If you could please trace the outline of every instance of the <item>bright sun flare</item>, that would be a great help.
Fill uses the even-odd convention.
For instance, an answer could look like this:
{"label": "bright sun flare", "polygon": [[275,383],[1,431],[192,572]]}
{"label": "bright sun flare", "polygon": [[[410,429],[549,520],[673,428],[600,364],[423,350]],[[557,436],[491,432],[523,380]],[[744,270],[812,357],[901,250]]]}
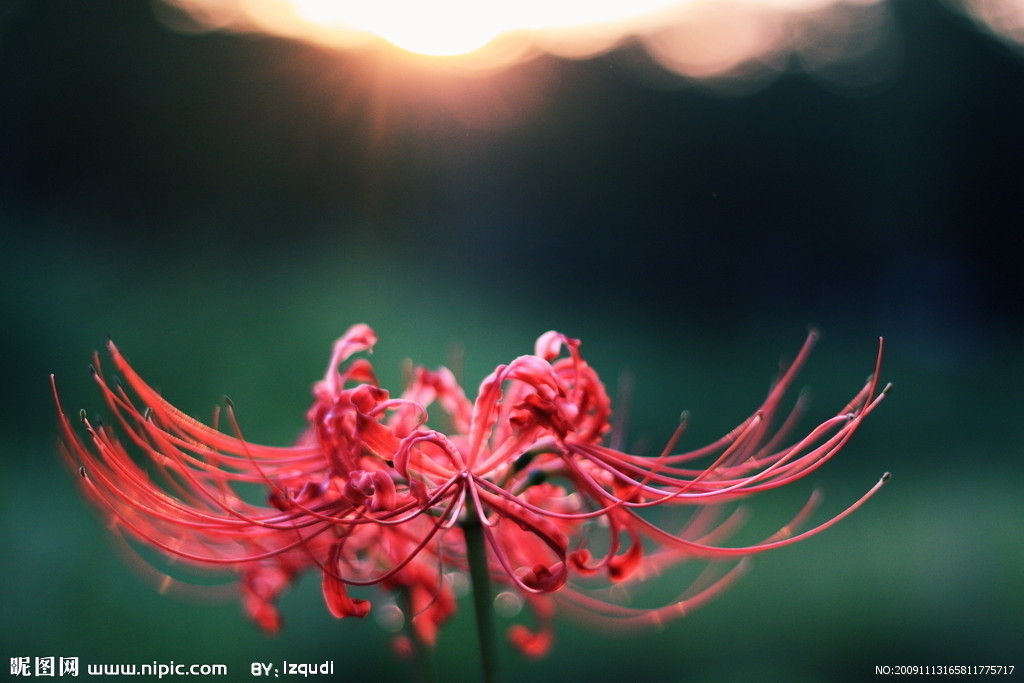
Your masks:
{"label": "bright sun flare", "polygon": [[[445,58],[453,65],[479,69],[505,66],[541,53],[577,58],[594,56],[630,42],[642,44],[653,61],[668,71],[690,78],[744,77],[754,72],[781,71],[794,63],[811,72],[825,72],[826,77],[852,78],[851,85],[858,86],[886,78],[898,42],[892,30],[889,4],[886,0],[520,0],[501,2],[473,0],[379,0],[357,3],[334,0],[162,0],[182,12],[163,9],[160,16],[172,27],[187,31],[224,29],[273,33],[345,49],[365,48],[386,43],[411,53]],[[1011,43],[1024,44],[1024,10],[1019,0],[954,0],[981,24]],[[845,68],[849,62],[859,65],[855,71]]]}
{"label": "bright sun flare", "polygon": [[406,51],[433,56],[452,56],[466,54],[480,49],[499,35],[503,30],[495,9],[490,5],[459,0],[445,0],[441,3],[390,3],[386,2],[351,4],[334,2],[330,0],[291,0],[296,15],[317,25],[365,33],[376,36]]}
{"label": "bright sun flare", "polygon": [[183,30],[235,30],[273,33],[347,49],[361,49],[388,44],[410,53],[445,58],[445,64],[477,70],[505,66],[545,53],[571,58],[591,57],[633,42],[642,45],[653,62],[667,71],[691,78],[733,77],[784,70],[795,53],[811,68],[854,54],[857,58],[870,53],[890,35],[886,0],[517,0],[513,2],[481,2],[477,0],[379,0],[359,4],[334,0],[162,0],[183,12],[162,11],[166,23]]}

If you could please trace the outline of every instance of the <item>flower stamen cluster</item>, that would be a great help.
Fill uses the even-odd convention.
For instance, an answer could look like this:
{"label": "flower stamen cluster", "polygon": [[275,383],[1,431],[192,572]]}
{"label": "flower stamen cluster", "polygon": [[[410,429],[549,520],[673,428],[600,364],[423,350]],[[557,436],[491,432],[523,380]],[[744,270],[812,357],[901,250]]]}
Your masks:
{"label": "flower stamen cluster", "polygon": [[[774,535],[748,546],[723,545],[742,523],[739,514],[720,515],[723,505],[802,479],[835,456],[888,392],[879,386],[881,344],[874,373],[843,409],[788,446],[787,437],[803,410],[802,400],[784,414],[782,402],[817,338],[813,332],[754,414],[716,442],[686,453],[674,452],[688,422],[685,415],[664,449],[654,457],[634,455],[610,446],[612,406],[601,379],[580,354],[580,342],[552,331],[538,338],[534,353],[516,358],[487,376],[471,402],[449,369],[414,368],[404,392],[395,399],[378,384],[370,361],[357,355],[371,350],[378,339],[370,327],[356,324],[335,344],[325,376],[314,387],[305,431],[292,447],[259,446],[245,439],[229,401],[210,427],[177,410],[142,380],[112,342],[107,346],[119,379],[107,380],[96,357],[93,375],[113,417],[110,426],[82,416],[83,436],[58,404],[65,456],[90,499],[106,512],[114,530],[182,564],[231,571],[239,576],[243,607],[257,624],[271,633],[282,626],[276,599],[305,570],[320,574],[326,606],[335,617],[366,616],[371,600],[350,593],[369,585],[400,594],[418,639],[429,646],[457,606],[451,575],[468,572],[467,527],[478,528],[486,544],[487,566],[493,582],[522,596],[534,612],[536,627],[513,626],[509,638],[525,654],[539,657],[551,647],[556,607],[623,624],[660,623],[690,612],[729,586],[743,570],[745,557],[801,541],[841,521],[877,491],[888,475],[845,510],[813,526],[805,527],[817,504],[817,495]],[[641,582],[671,567],[696,560],[732,562],[726,571],[716,562],[674,601],[651,610],[627,606],[611,598],[607,588]],[[672,530],[651,520],[650,508],[686,508],[686,523]],[[226,416],[229,433],[216,426]]]}

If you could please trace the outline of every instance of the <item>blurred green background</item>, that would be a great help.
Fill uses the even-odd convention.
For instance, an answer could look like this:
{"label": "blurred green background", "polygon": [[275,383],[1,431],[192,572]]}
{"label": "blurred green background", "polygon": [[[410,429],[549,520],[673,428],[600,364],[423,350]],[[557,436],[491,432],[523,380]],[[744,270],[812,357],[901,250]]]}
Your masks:
{"label": "blurred green background", "polygon": [[[6,395],[0,421],[1,656],[79,656],[85,662],[226,663],[236,678],[248,678],[250,661],[333,661],[346,680],[407,680],[413,669],[390,655],[387,633],[371,619],[336,621],[328,615],[310,575],[282,600],[285,632],[269,640],[244,618],[237,603],[193,604],[161,595],[124,563],[58,459],[48,375],[56,372],[69,411],[102,409],[85,364],[108,335],[175,405],[204,418],[224,394],[233,399],[250,440],[285,445],[300,431],[311,384],[324,370],[332,341],[355,321],[371,323],[382,337],[374,359],[385,385],[397,390],[404,358],[433,366],[460,356],[469,391],[495,366],[531,349],[536,336],[552,327],[583,339],[585,355],[613,387],[622,372],[635,377],[631,441],[659,445],[683,408],[694,418],[686,443],[695,448],[730,428],[757,407],[780,358],[796,352],[810,323],[825,334],[801,382],[814,390],[810,420],[839,409],[870,371],[878,335],[888,339],[884,375],[896,389],[837,460],[790,489],[751,503],[753,529],[771,529],[817,486],[826,492],[822,515],[841,510],[889,470],[894,480],[858,514],[813,540],[757,558],[752,573],[711,605],[659,632],[622,637],[560,621],[554,652],[535,663],[502,649],[506,680],[862,680],[883,664],[1024,664],[1024,503],[1021,496],[1024,374],[1020,271],[1024,174],[1024,59],[938,2],[889,2],[898,47],[891,75],[867,89],[843,89],[793,69],[757,91],[732,96],[692,82],[656,87],[635,76],[636,55],[628,48],[588,61],[538,60],[480,79],[403,71],[404,67],[273,38],[172,32],[157,23],[147,2],[8,2],[0,12],[0,309]],[[469,606],[465,603],[437,649],[442,681],[477,676]]]}

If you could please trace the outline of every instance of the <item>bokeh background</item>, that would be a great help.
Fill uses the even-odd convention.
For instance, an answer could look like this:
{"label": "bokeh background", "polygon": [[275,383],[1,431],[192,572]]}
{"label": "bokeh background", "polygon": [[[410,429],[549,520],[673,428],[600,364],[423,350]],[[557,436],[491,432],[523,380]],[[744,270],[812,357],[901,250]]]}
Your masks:
{"label": "bokeh background", "polygon": [[[58,460],[48,375],[56,372],[68,409],[102,410],[85,365],[109,334],[172,403],[205,417],[224,394],[233,398],[249,439],[285,445],[300,431],[311,384],[323,371],[332,341],[353,322],[370,322],[382,337],[374,360],[385,384],[398,388],[404,358],[432,366],[457,360],[471,389],[492,367],[530,349],[537,335],[553,327],[584,340],[584,352],[613,388],[626,372],[634,379],[630,442],[651,445],[667,439],[682,408],[693,414],[687,444],[698,446],[731,428],[758,405],[781,357],[793,355],[811,323],[824,334],[801,383],[814,390],[810,420],[837,410],[870,372],[878,335],[887,338],[884,376],[896,389],[837,460],[797,486],[751,503],[754,531],[784,520],[816,486],[827,492],[821,515],[839,511],[889,470],[894,480],[859,513],[811,541],[760,557],[741,584],[696,614],[656,632],[623,637],[562,621],[551,657],[525,662],[504,645],[500,657],[508,680],[838,681],[870,678],[878,664],[1024,665],[1024,502],[1021,497],[1024,375],[1020,271],[1024,185],[1024,59],[1018,47],[991,37],[950,4],[894,0],[885,5],[886,56],[870,78],[828,78],[795,65],[752,85],[663,77],[630,45],[585,61],[545,56],[490,74],[469,77],[394,56],[343,52],[271,36],[175,32],[145,2],[24,0],[0,8],[0,334],[6,392],[0,420],[0,641],[7,656],[79,656],[84,663],[226,663],[235,678],[248,678],[251,661],[333,661],[346,680],[408,680],[412,666],[393,657],[380,624],[330,618],[310,576],[281,601],[287,629],[271,640],[246,621],[236,603],[199,604],[162,596],[124,562]],[[469,605],[465,603],[437,649],[442,680],[472,680],[477,672]]]}

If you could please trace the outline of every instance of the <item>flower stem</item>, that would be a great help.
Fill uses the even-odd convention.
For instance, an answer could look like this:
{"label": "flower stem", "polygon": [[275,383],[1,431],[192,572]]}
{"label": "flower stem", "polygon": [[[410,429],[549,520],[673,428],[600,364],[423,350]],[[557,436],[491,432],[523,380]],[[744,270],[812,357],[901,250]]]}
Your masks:
{"label": "flower stem", "polygon": [[413,648],[414,654],[420,674],[421,683],[434,683],[435,679],[431,647],[421,639],[412,621],[414,616],[411,598],[408,590],[399,590],[396,595],[399,605],[405,614],[405,627]]}
{"label": "flower stem", "polygon": [[465,539],[474,606],[484,683],[493,683],[497,682],[497,668],[496,645],[493,605],[493,598],[483,530],[480,521],[471,513],[462,525]]}

